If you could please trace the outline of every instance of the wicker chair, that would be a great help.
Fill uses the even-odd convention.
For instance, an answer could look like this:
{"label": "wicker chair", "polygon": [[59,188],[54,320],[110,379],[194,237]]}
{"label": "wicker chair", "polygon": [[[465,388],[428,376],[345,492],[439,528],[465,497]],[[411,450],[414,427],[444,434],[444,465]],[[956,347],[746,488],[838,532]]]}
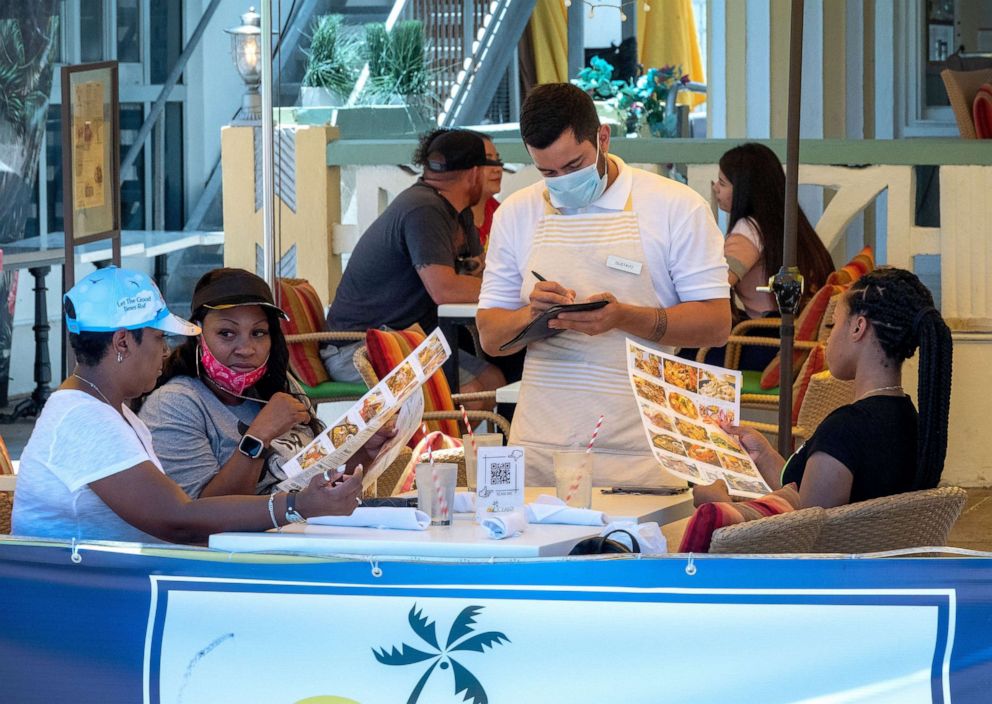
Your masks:
{"label": "wicker chair", "polygon": [[[808,439],[824,419],[835,410],[854,401],[854,381],[842,381],[827,373],[814,375],[811,379],[797,417],[797,422],[792,429],[793,436],[799,439]],[[774,435],[778,433],[778,425],[744,420],[740,424],[757,429],[762,432]]]}
{"label": "wicker chair", "polygon": [[849,554],[945,545],[951,529],[964,507],[967,497],[966,491],[958,487],[943,487],[934,489],[915,491],[827,509],[824,523],[812,551],[819,553],[844,553]]}
{"label": "wicker chair", "polygon": [[947,69],[942,70],[940,74],[945,86],[961,137],[965,138],[974,139],[978,137],[973,119],[973,103],[980,88],[983,84],[992,83],[992,69],[987,68],[973,71],[958,71]]}
{"label": "wicker chair", "polygon": [[910,548],[943,546],[967,499],[966,490],[956,487],[944,487],[904,493],[827,509],[810,508],[714,530],[710,553],[747,553],[758,554],[813,553],[858,554]]}
{"label": "wicker chair", "polygon": [[[312,403],[356,401],[361,398],[368,389],[360,389],[360,385],[343,382],[332,381],[323,383],[315,387],[309,387],[302,382],[296,374],[294,378],[307,394]],[[349,332],[326,332],[326,331],[283,335],[288,345],[299,344],[309,342],[353,342],[364,341],[365,333]],[[292,368],[289,373],[293,374]]]}
{"label": "wicker chair", "polygon": [[720,528],[713,532],[709,553],[756,554],[791,554],[811,552],[823,525],[826,512],[822,508],[814,507]]}

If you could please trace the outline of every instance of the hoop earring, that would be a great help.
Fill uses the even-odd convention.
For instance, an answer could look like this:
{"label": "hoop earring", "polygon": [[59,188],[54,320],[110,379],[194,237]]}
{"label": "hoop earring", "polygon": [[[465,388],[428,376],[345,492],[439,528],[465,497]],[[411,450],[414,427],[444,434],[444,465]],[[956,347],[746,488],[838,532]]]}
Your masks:
{"label": "hoop earring", "polygon": [[123,353],[119,351],[118,350],[117,356],[116,358],[118,363],[122,363],[124,358]]}

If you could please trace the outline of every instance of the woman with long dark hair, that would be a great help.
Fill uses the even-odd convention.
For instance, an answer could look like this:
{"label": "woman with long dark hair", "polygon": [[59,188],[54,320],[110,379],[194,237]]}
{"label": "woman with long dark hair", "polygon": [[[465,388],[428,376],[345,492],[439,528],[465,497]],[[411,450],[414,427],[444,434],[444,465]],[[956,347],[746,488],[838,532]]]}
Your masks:
{"label": "woman with long dark hair", "polygon": [[[771,149],[758,143],[746,143],[728,151],[720,158],[718,180],[712,185],[718,207],[730,214],[725,254],[730,270],[730,282],[742,304],[747,318],[756,318],[778,311],[772,294],[755,291],[757,286],[764,286],[782,265],[784,224],[785,178],[781,162]],[[797,266],[805,280],[805,290],[808,295],[822,287],[834,267],[830,255],[800,208],[798,214]]]}
{"label": "woman with long dark hair", "polygon": [[[279,323],[287,315],[275,305],[271,291],[262,278],[242,269],[223,268],[208,272],[197,282],[191,303],[192,317],[203,330],[200,336],[187,338],[167,359],[159,387],[145,399],[139,414],[151,432],[155,448],[165,470],[191,497],[268,493],[285,477],[280,467],[323,429],[307,398],[288,374],[289,352]],[[349,467],[374,459],[390,429],[373,438],[349,462]]]}
{"label": "woman with long dark hair", "polygon": [[[952,343],[950,331],[935,307],[931,294],[912,272],[886,267],[863,276],[850,287],[836,307],[833,327],[826,351],[828,366],[836,378],[854,381],[855,401],[832,412],[803,446],[786,461],[771,446],[763,435],[750,428],[724,428],[739,438],[772,490],[796,481],[804,507],[818,506],[826,508],[914,490],[932,488],[940,481],[946,453],[952,369]],[[919,349],[918,412],[902,387],[902,364]],[[694,488],[694,497],[697,503],[729,499],[723,482]]]}

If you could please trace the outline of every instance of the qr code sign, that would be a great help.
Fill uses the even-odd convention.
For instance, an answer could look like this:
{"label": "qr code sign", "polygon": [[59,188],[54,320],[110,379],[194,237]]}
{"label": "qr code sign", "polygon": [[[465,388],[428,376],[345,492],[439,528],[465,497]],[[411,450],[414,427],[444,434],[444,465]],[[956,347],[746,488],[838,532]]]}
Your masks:
{"label": "qr code sign", "polygon": [[489,486],[509,485],[512,483],[511,470],[509,463],[490,464],[489,471]]}

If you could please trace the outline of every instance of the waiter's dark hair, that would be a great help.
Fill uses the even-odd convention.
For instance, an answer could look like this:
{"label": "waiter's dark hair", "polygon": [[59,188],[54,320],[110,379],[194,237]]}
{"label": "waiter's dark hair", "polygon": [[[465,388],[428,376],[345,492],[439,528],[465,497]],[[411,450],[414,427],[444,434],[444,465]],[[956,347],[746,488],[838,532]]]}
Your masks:
{"label": "waiter's dark hair", "polygon": [[551,83],[536,86],[529,94],[521,107],[520,124],[521,137],[526,145],[539,149],[547,148],[561,136],[565,131],[570,129],[578,142],[588,141],[595,144],[600,122],[592,99],[586,92],[569,83]]}
{"label": "waiter's dark hair", "polygon": [[[719,160],[719,169],[734,187],[728,227],[732,227],[741,219],[748,219],[755,228],[762,243],[762,263],[768,276],[777,272],[782,265],[783,251],[785,196],[785,177],[781,162],[769,147],[757,143],[746,143],[730,149]],[[827,278],[834,268],[832,258],[803,212],[799,207],[797,227],[797,265],[805,280],[806,290],[811,294],[823,286]]]}
{"label": "waiter's dark hair", "polygon": [[886,356],[898,364],[913,356],[918,347],[920,353],[918,386],[919,424],[916,474],[913,489],[934,488],[940,480],[946,453],[952,368],[952,340],[950,330],[935,307],[932,295],[915,274],[902,269],[882,268],[865,275],[851,285],[847,299],[851,315],[863,315],[873,326],[876,338]]}

